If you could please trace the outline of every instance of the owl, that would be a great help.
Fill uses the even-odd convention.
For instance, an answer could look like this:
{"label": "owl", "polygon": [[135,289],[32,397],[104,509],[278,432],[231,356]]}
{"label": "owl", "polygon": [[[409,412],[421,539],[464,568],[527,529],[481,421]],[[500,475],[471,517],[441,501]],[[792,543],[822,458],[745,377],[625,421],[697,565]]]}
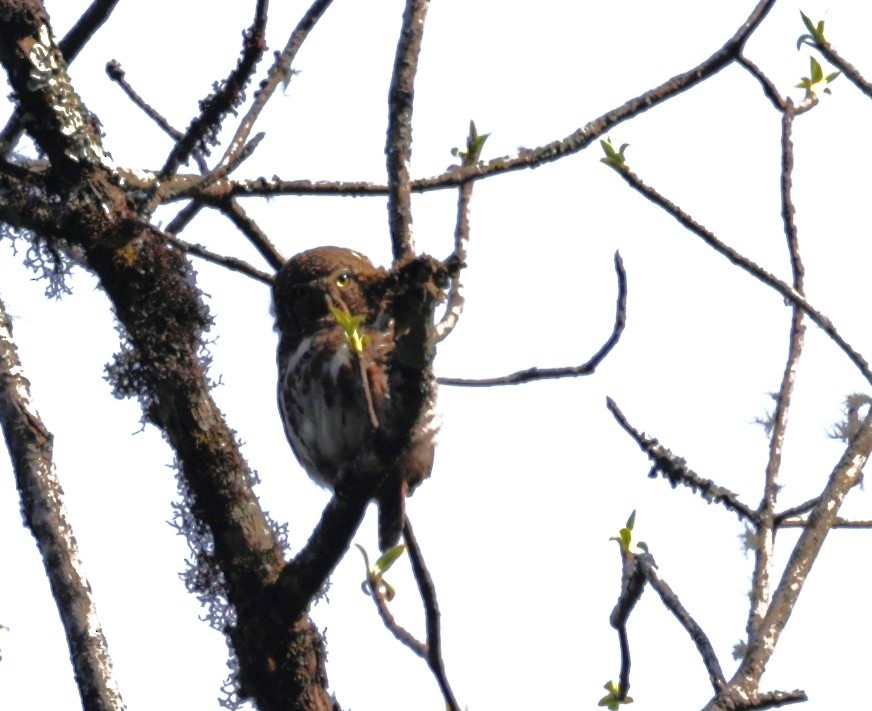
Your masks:
{"label": "owl", "polygon": [[[296,255],[285,264],[276,276],[273,292],[274,311],[279,339],[277,355],[278,375],[278,402],[286,436],[301,466],[315,482],[335,489],[348,465],[352,463],[383,423],[390,392],[391,356],[395,347],[395,320],[391,311],[391,289],[396,279],[358,252],[338,247],[319,247]],[[433,464],[435,427],[434,423],[435,383],[428,365],[424,380],[429,400],[406,440],[405,447],[375,494],[379,512],[379,547],[383,552],[397,544],[402,530],[406,495],[429,474]]]}

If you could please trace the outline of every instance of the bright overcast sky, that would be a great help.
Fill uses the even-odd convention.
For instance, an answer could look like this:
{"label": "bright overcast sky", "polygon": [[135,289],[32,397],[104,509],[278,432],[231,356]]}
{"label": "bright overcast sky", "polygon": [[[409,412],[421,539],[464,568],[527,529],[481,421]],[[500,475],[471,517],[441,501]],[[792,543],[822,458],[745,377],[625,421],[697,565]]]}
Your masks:
{"label": "bright overcast sky", "polygon": [[[648,462],[604,408],[608,394],[636,427],[658,438],[697,471],[758,505],[769,443],[758,425],[782,376],[790,315],[781,298],[710,251],[601,164],[598,145],[559,163],[478,182],[473,197],[466,313],[437,358],[438,374],[470,377],[586,361],[610,333],[616,291],[612,255],[619,248],[629,276],[629,322],[622,342],[593,377],[493,390],[442,389],[442,430],[433,477],[417,491],[408,508],[439,592],[447,672],[461,706],[472,709],[592,708],[620,667],[617,637],[607,623],[621,582],[617,545],[609,542],[632,510],[664,577],[710,637],[729,677],[732,646],[743,638],[752,561],[741,550],[742,525],[732,514],[647,476]],[[5,241],[0,250],[0,287],[41,414],[55,435],[57,467],[125,701],[130,709],[215,709],[227,659],[223,637],[196,618],[203,613],[178,578],[188,548],[169,526],[175,489],[170,451],[151,426],[140,431],[138,405],[113,399],[102,371],[119,344],[107,301],[84,270],[76,269],[71,297],[49,302],[23,266]],[[485,160],[552,141],[708,57],[735,32],[754,2],[641,2],[433,0],[415,94],[413,175],[436,175],[453,161],[449,149],[463,143],[470,118],[490,134]],[[711,80],[611,131],[635,171],[725,240],[784,279],[790,276],[778,198],[779,118],[749,73],[732,66]],[[272,101],[257,128],[267,136],[238,176],[383,180],[387,89],[403,3],[335,1],[300,52],[291,86]],[[137,90],[183,130],[212,85],[232,68],[255,3],[124,2],[70,69],[76,88],[106,130],[105,147],[121,166],[159,168],[172,144],[109,80],[102,67],[116,58]],[[859,351],[872,358],[866,291],[870,255],[867,166],[872,155],[872,103],[841,77],[816,109],[796,120],[795,202],[809,298]],[[262,481],[257,493],[276,521],[287,522],[294,551],[304,543],[328,497],[300,471],[285,441],[275,405],[275,339],[265,286],[199,261],[194,264],[213,315],[215,396]],[[764,689],[807,690],[806,711],[856,707],[871,632],[867,533],[836,531],[827,542],[764,678]],[[22,525],[9,464],[0,457],[0,624],[0,697],[9,709],[72,709],[78,704],[64,640],[33,541]],[[340,564],[312,616],[327,631],[329,678],[342,708],[435,711],[445,706],[422,662],[393,640],[360,590],[363,562],[353,549]],[[785,451],[782,503],[790,506],[816,495],[843,447],[827,437],[846,394],[869,387],[836,347],[810,325]],[[687,636],[649,590],[631,619],[632,693],[637,710],[700,708],[711,694],[704,666]],[[286,255],[324,243],[358,248],[384,264],[390,256],[383,199],[294,197],[243,203]],[[778,3],[746,49],[783,94],[803,97],[793,86],[808,70],[809,49],[796,50],[801,10],[826,22],[827,38],[872,79],[871,10],[864,2]],[[414,228],[419,248],[443,258],[452,250],[455,192],[441,191],[414,198]],[[225,219],[206,211],[180,236],[266,268]],[[268,34],[270,50],[281,50],[305,3],[273,2]],[[420,603],[409,575],[397,572],[396,616],[421,631]],[[64,34],[88,2],[48,2],[56,34]],[[852,491],[844,513],[868,519],[868,496]],[[371,551],[376,547],[372,511],[355,539]],[[779,534],[781,562],[797,535]],[[179,207],[158,214],[165,224]]]}

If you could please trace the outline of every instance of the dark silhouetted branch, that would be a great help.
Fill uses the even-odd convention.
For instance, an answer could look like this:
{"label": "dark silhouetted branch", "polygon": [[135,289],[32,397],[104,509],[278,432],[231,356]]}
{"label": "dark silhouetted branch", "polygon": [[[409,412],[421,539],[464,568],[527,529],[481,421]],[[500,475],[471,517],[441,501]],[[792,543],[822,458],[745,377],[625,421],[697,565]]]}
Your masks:
{"label": "dark silhouetted branch", "polygon": [[557,368],[542,368],[534,367],[502,376],[483,379],[472,379],[445,377],[438,378],[439,385],[474,387],[487,387],[522,384],[540,380],[584,376],[592,374],[618,342],[626,323],[627,280],[620,254],[615,252],[615,268],[618,279],[618,295],[615,320],[612,333],[608,339],[592,358],[581,365]]}
{"label": "dark silhouetted branch", "polygon": [[721,241],[717,237],[680,208],[644,182],[630,170],[615,171],[632,187],[645,197],[671,215],[681,224],[732,263],[773,289],[789,302],[801,308],[812,321],[832,339],[864,376],[867,381],[872,383],[872,372],[867,361],[841,336],[831,321],[808,302],[805,297],[790,286],[743,255]]}
{"label": "dark silhouetted branch", "polygon": [[607,402],[608,408],[622,428],[633,438],[654,464],[649,474],[653,479],[659,472],[675,487],[681,484],[700,494],[706,502],[721,504],[727,509],[736,513],[739,517],[756,525],[758,521],[757,513],[740,501],[736,494],[699,475],[687,467],[685,460],[675,455],[655,439],[640,432],[633,427],[613,400],[608,397]]}
{"label": "dark silhouetted branch", "polygon": [[242,260],[229,256],[217,254],[200,245],[188,243],[167,233],[166,241],[174,247],[187,254],[195,256],[233,271],[241,273],[269,285],[274,281],[271,274],[259,270]]}
{"label": "dark silhouetted branch", "polygon": [[388,205],[389,225],[394,263],[401,263],[413,257],[415,252],[412,234],[412,223],[410,181],[409,169],[412,150],[412,121],[414,85],[429,0],[406,0],[400,36],[395,57],[389,93],[389,111],[386,150],[388,181]]}
{"label": "dark silhouetted branch", "polygon": [[256,66],[262,57],[266,47],[265,30],[267,20],[268,0],[257,0],[254,19],[251,26],[243,35],[244,41],[242,54],[236,66],[213,94],[200,102],[201,112],[191,123],[184,135],[179,139],[168,157],[161,171],[161,180],[173,175],[189,158],[196,150],[208,156],[210,144],[215,145],[221,124],[227,115],[242,103],[245,88],[250,81]]}

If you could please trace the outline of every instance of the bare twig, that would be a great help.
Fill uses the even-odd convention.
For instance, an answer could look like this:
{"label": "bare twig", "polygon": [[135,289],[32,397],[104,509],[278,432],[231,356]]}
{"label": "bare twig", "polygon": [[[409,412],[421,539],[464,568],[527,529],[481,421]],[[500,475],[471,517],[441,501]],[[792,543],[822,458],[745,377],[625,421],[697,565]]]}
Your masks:
{"label": "bare twig", "polygon": [[700,494],[704,500],[710,503],[718,503],[737,514],[740,518],[758,524],[758,514],[748,506],[741,502],[736,494],[699,475],[687,467],[685,461],[660,444],[655,438],[651,438],[635,429],[628,421],[617,405],[611,398],[607,398],[607,406],[621,427],[630,435],[654,463],[649,476],[653,477],[660,472],[674,487],[681,484]]}
{"label": "bare twig", "polygon": [[872,383],[872,372],[867,361],[845,341],[831,321],[808,302],[805,297],[790,286],[743,255],[721,241],[717,237],[680,208],[644,182],[630,170],[618,170],[618,174],[632,187],[645,197],[671,215],[682,225],[731,262],[773,289],[789,302],[801,308],[804,313],[836,343],[863,375],[868,382]]}
{"label": "bare twig", "polygon": [[447,309],[436,327],[437,338],[441,341],[451,333],[459,320],[464,304],[464,288],[462,276],[465,265],[470,234],[469,219],[471,195],[474,183],[468,182],[460,186],[458,194],[457,221],[456,219],[454,257],[459,263],[457,274],[452,279],[448,297]]}
{"label": "bare twig", "polygon": [[646,579],[643,571],[637,560],[637,556],[629,552],[623,544],[619,542],[622,566],[620,595],[610,615],[609,621],[611,626],[618,632],[621,657],[618,697],[621,700],[627,700],[630,684],[631,657],[627,629],[627,624],[629,617],[645,590]]}
{"label": "bare twig", "polygon": [[401,643],[422,659],[427,660],[427,645],[419,641],[407,630],[397,623],[387,604],[379,580],[374,576],[370,574],[367,580],[367,584],[370,594],[376,605],[379,614],[386,627],[394,636]]}
{"label": "bare twig", "polygon": [[872,84],[863,77],[859,70],[837,52],[829,42],[824,45],[814,45],[826,59],[839,69],[857,88],[869,98],[872,98]]}
{"label": "bare twig", "polygon": [[[184,134],[172,126],[166,118],[140,96],[126,79],[125,72],[118,60],[110,60],[106,66],[106,72],[109,78],[119,86],[132,102],[150,118],[168,135],[176,142],[181,141]],[[202,151],[194,151],[193,156],[200,171],[204,173],[207,168],[204,156]]]}
{"label": "bare twig", "polygon": [[[794,304],[792,312],[788,354],[773,416],[772,428],[762,501],[758,509],[759,519],[755,550],[755,566],[752,579],[750,608],[747,629],[750,639],[755,633],[768,608],[774,552],[776,521],[775,509],[779,488],[779,475],[781,467],[783,443],[787,428],[788,416],[798,365],[804,342],[805,329],[803,311]],[[793,287],[796,293],[804,296],[804,268],[800,254],[794,208],[791,195],[793,163],[793,147],[791,138],[794,110],[792,101],[788,98],[784,104],[781,141],[782,155],[781,180],[781,194],[782,216],[791,266]]]}
{"label": "bare twig", "polygon": [[[618,124],[642,113],[711,77],[737,58],[747,40],[774,5],[774,0],[761,0],[733,36],[717,51],[702,63],[594,119],[568,136],[533,149],[523,149],[513,156],[505,156],[468,166],[455,166],[440,175],[409,181],[409,188],[413,193],[459,187],[468,182],[513,171],[537,167],[583,150]],[[353,196],[389,194],[389,186],[363,181],[348,181],[272,180],[224,181],[228,171],[220,168],[205,182],[199,177],[185,176],[163,183],[164,201],[203,195],[207,189],[212,197],[316,194]],[[247,117],[233,143],[244,142],[250,127],[243,132],[243,127],[254,120]],[[270,74],[263,92],[275,90],[274,74]],[[136,176],[130,176],[133,185],[141,183]]]}
{"label": "bare twig", "polygon": [[203,208],[205,204],[198,200],[192,200],[183,207],[167,225],[164,231],[170,234],[177,235],[184,230]]}
{"label": "bare twig", "polygon": [[166,241],[174,247],[186,253],[243,274],[269,285],[274,281],[271,274],[259,270],[242,260],[229,256],[217,254],[198,244],[187,243],[167,233]]}
{"label": "bare twig", "polygon": [[285,259],[266,234],[253,219],[249,217],[240,204],[236,200],[228,199],[215,206],[226,215],[251,243],[274,270],[278,270],[284,263]]}
{"label": "bare twig", "polygon": [[37,412],[12,337],[12,328],[4,306],[0,301],[0,421],[12,461],[25,521],[36,540],[65,632],[83,708],[88,709],[121,710],[124,705],[112,674],[112,666],[105,637],[100,626],[89,583],[84,574],[77,544],[63,504],[63,491],[57,477],[52,454],[52,437]]}
{"label": "bare twig", "polygon": [[265,30],[267,20],[268,0],[257,0],[254,19],[251,26],[243,35],[244,41],[242,54],[236,66],[221,84],[219,89],[206,99],[200,102],[201,112],[191,123],[184,135],[179,139],[168,157],[161,171],[161,179],[168,177],[176,172],[196,150],[208,155],[208,145],[216,142],[219,128],[225,116],[242,102],[245,87],[250,81],[255,68],[262,57],[266,47]]}
{"label": "bare twig", "polygon": [[262,110],[277,88],[291,74],[291,65],[306,37],[330,5],[333,0],[315,0],[298,23],[291,35],[287,44],[268,72],[267,78],[260,83],[252,105],[242,120],[223,157],[214,170],[203,179],[203,187],[225,177],[236,166],[248,142],[248,137]]}
{"label": "bare twig", "polygon": [[421,550],[415,537],[408,516],[404,521],[403,534],[412,567],[413,572],[424,606],[425,610],[427,645],[427,662],[439,686],[449,711],[459,711],[459,707],[448,682],[442,657],[440,615],[434,584],[425,564]]}
{"label": "bare twig", "polygon": [[777,110],[784,111],[785,107],[785,102],[774,84],[763,72],[756,64],[740,53],[736,59],[737,63],[748,71],[752,76],[758,80],[766,96],[772,103]]}
{"label": "bare twig", "polygon": [[642,569],[647,580],[656,591],[667,609],[675,616],[694,642],[708,672],[711,684],[716,694],[726,689],[726,681],[713,648],[708,638],[700,626],[684,607],[670,587],[660,576],[652,556],[646,553],[637,556],[638,562]]}
{"label": "bare twig", "polygon": [[534,367],[502,376],[483,379],[472,379],[444,377],[437,378],[440,385],[475,387],[486,387],[521,384],[546,379],[584,376],[592,374],[603,360],[619,341],[626,322],[627,281],[620,253],[615,252],[615,268],[618,279],[618,294],[614,326],[610,336],[593,357],[582,365],[556,368],[542,368]]}

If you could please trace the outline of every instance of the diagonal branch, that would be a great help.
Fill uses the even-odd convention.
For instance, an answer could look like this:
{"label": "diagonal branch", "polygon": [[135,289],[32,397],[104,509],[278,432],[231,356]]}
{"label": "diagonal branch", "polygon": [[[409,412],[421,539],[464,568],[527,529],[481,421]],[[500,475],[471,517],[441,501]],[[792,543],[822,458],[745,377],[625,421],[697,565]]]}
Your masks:
{"label": "diagonal branch", "polygon": [[210,174],[204,177],[201,188],[227,176],[245,154],[248,138],[261,112],[279,85],[291,75],[291,65],[304,41],[333,0],[315,0],[294,29],[282,53],[277,56],[265,79],[260,83],[252,104],[239,126],[220,162]]}
{"label": "diagonal branch", "polygon": [[745,691],[756,690],[781,633],[788,621],[813,565],[827,535],[836,522],[840,507],[849,491],[861,481],[863,468],[872,452],[872,412],[864,420],[858,432],[850,442],[833,471],[822,493],[794,547],[768,609],[758,626],[757,633],[749,641],[746,653],[731,683],[731,687],[736,687]]}
{"label": "diagonal branch", "polygon": [[655,439],[640,432],[631,425],[612,398],[607,398],[607,406],[622,428],[630,435],[653,462],[653,466],[649,476],[654,477],[659,472],[675,487],[681,484],[700,494],[706,502],[722,504],[725,508],[734,512],[741,518],[756,524],[758,523],[758,514],[740,500],[736,494],[710,480],[703,478],[688,467],[683,459],[675,455]]}
{"label": "diagonal branch", "polygon": [[414,575],[425,609],[427,643],[426,648],[426,660],[437,681],[449,711],[459,711],[459,707],[450,686],[445,672],[442,654],[440,614],[434,584],[424,561],[422,553],[415,537],[408,516],[404,521],[403,537],[406,543]]}
{"label": "diagonal branch", "polygon": [[790,286],[746,257],[727,245],[675,204],[646,184],[630,170],[617,170],[618,174],[633,188],[656,205],[663,209],[691,232],[699,237],[716,251],[734,264],[777,292],[785,299],[801,309],[843,351],[868,382],[872,383],[872,371],[867,361],[841,336],[832,322],[809,303],[805,297]]}
{"label": "diagonal branch", "polygon": [[269,0],[257,0],[254,19],[250,28],[243,33],[244,43],[242,55],[237,64],[220,86],[218,90],[200,103],[202,112],[192,121],[184,135],[179,139],[168,157],[161,171],[160,178],[164,179],[174,174],[182,164],[186,162],[195,151],[206,153],[206,143],[215,143],[220,125],[229,112],[233,111],[242,101],[245,87],[250,81],[255,68],[262,57],[266,46],[265,32]]}
{"label": "diagonal branch", "polygon": [[78,547],[63,504],[64,494],[57,477],[52,454],[52,438],[36,410],[12,337],[11,323],[0,300],[0,421],[12,461],[25,521],[36,540],[65,632],[83,708],[107,711],[124,709],[124,705],[113,676],[111,660],[79,553]]}

